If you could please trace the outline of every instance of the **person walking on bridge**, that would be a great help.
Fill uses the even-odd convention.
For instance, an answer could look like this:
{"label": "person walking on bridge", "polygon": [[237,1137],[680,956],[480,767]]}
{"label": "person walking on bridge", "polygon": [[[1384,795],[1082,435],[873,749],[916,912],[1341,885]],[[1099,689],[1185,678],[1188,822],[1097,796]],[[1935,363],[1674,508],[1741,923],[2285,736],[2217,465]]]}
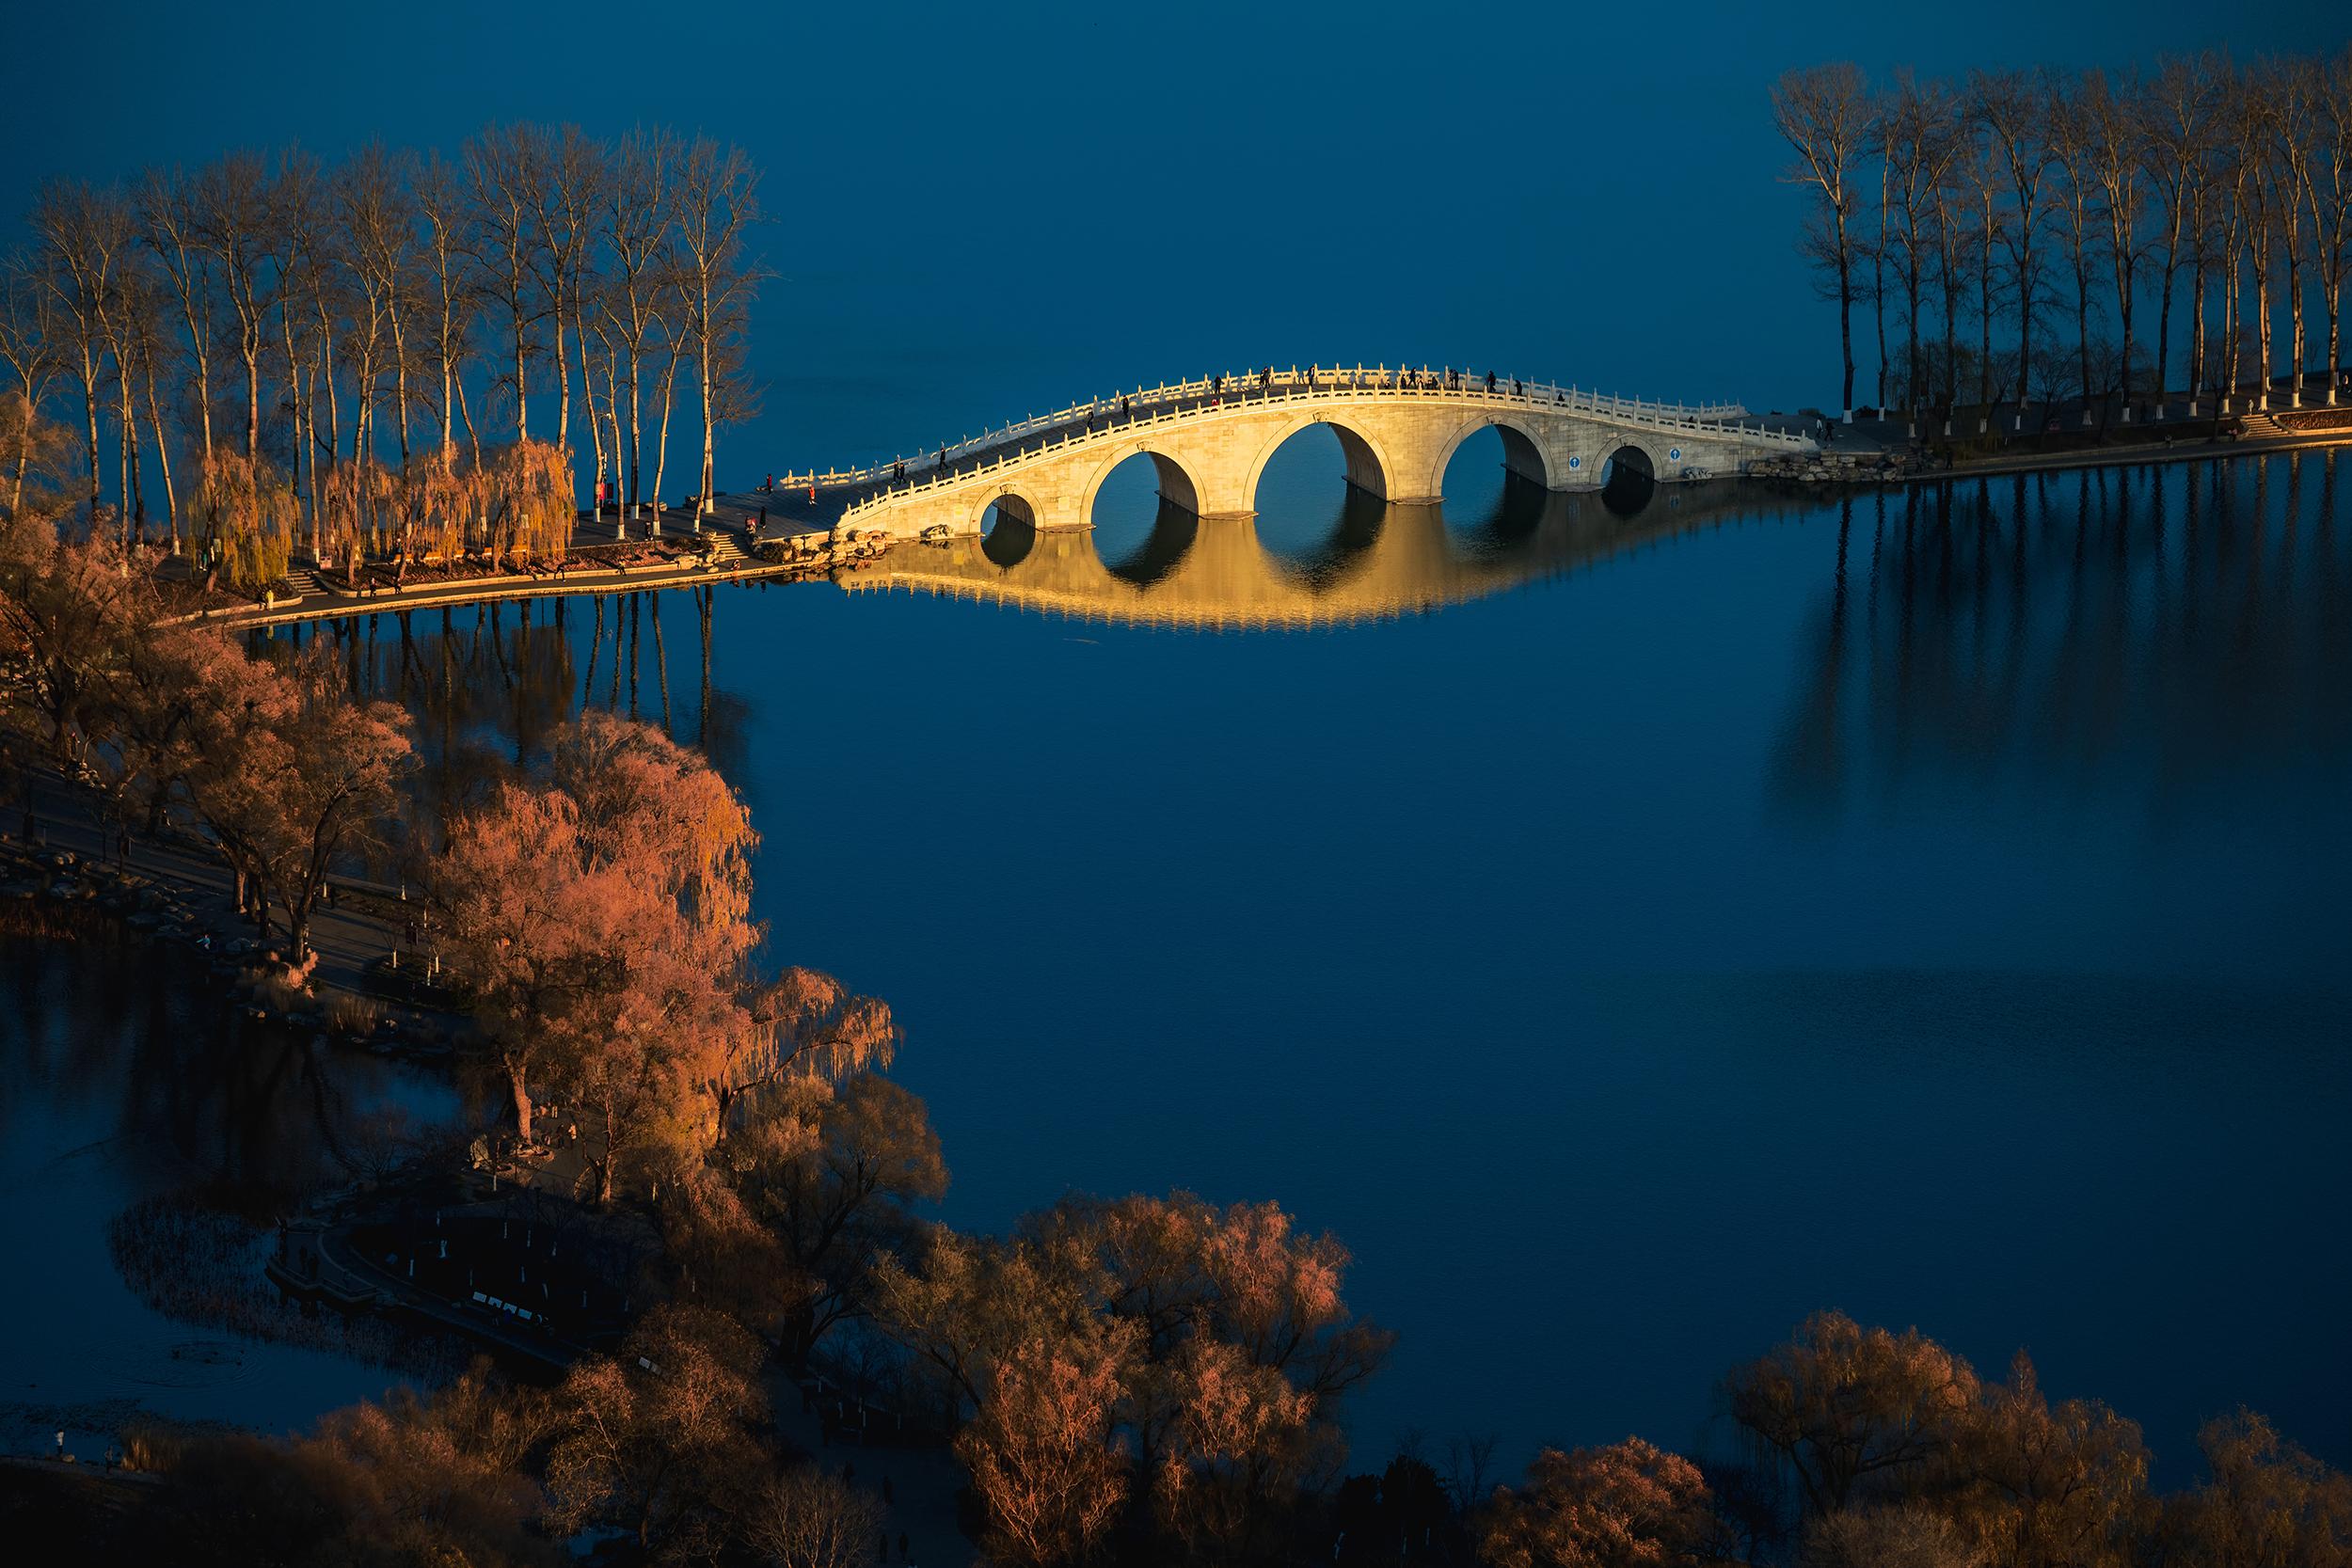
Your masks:
{"label": "person walking on bridge", "polygon": [[1485,375],[1485,389],[1490,395],[1495,391],[1497,381],[1497,375],[1490,370]]}

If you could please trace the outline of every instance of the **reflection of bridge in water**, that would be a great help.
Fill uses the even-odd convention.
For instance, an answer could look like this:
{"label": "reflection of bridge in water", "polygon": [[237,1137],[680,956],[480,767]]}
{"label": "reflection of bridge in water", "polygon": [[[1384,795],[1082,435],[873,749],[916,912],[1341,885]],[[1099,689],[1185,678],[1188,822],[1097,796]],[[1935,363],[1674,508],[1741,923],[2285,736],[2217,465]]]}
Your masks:
{"label": "reflection of bridge in water", "polygon": [[1202,628],[1308,627],[1415,614],[1568,574],[1701,529],[1805,511],[1809,501],[1747,483],[1699,485],[1617,487],[1605,492],[1559,493],[1513,483],[1491,516],[1470,527],[1449,522],[1440,506],[1389,504],[1353,491],[1329,535],[1311,550],[1291,554],[1266,546],[1250,517],[1200,518],[1164,503],[1149,538],[1131,555],[1105,562],[1090,531],[1038,531],[1008,518],[987,536],[896,546],[879,559],[839,570],[834,578],[849,591],[906,591],[1003,603],[1076,618]]}

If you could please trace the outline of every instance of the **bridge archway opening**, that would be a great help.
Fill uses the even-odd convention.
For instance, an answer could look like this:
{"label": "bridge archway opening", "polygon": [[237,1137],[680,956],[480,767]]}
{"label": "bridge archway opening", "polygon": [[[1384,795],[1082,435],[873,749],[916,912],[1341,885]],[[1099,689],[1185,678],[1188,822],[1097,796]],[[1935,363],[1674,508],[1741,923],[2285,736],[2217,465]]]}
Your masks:
{"label": "bridge archway opening", "polygon": [[1038,534],[1035,509],[1021,496],[1009,494],[996,498],[984,511],[980,523],[983,557],[1001,568],[1010,568],[1027,558],[1036,546]]}
{"label": "bridge archway opening", "polygon": [[1288,435],[1261,463],[1253,488],[1254,530],[1259,546],[1289,574],[1320,590],[1343,578],[1377,539],[1387,508],[1379,459],[1367,441],[1346,428],[1318,421]]}
{"label": "bridge archway opening", "polygon": [[1603,462],[1601,473],[1601,495],[1604,507],[1616,516],[1631,517],[1645,510],[1658,490],[1657,472],[1647,453],[1639,447],[1629,444],[1616,448]]}
{"label": "bridge archway opening", "polygon": [[1542,518],[1547,495],[1547,467],[1541,451],[1526,433],[1502,422],[1491,422],[1467,430],[1448,456],[1439,480],[1442,512],[1450,529],[1495,544],[1527,536]]}
{"label": "bridge archway opening", "polygon": [[1366,436],[1343,424],[1319,420],[1291,431],[1260,456],[1248,482],[1251,509],[1261,517],[1300,514],[1314,518],[1326,515],[1331,492],[1343,486],[1380,499],[1391,494],[1387,462]]}
{"label": "bridge archway opening", "polygon": [[1192,546],[1199,530],[1198,491],[1182,467],[1160,453],[1139,451],[1118,463],[1096,484],[1087,511],[1092,545],[1099,561],[1112,576],[1143,587],[1157,581],[1175,569]]}

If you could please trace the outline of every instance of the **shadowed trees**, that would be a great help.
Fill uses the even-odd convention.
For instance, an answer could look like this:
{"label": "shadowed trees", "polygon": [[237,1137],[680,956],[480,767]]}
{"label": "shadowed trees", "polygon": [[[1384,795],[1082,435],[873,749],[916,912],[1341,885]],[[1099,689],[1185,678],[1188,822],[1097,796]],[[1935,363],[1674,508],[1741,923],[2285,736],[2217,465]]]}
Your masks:
{"label": "shadowed trees", "polygon": [[1523,1486],[1500,1488],[1483,1514],[1479,1546],[1480,1560],[1495,1568],[1689,1568],[1726,1560],[1729,1544],[1698,1468],[1689,1461],[1633,1437],[1603,1449],[1543,1449],[1530,1465]]}
{"label": "shadowed trees", "polygon": [[[2152,72],[1979,71],[1957,87],[1899,72],[1891,89],[1873,93],[1851,65],[1824,65],[1787,73],[1772,92],[1774,125],[1799,154],[1788,177],[1811,191],[1798,246],[1838,308],[1847,405],[1852,404],[1851,304],[1859,292],[1878,305],[1881,397],[1897,379],[1918,405],[1921,257],[1931,254],[1946,315],[1946,386],[1959,385],[1951,361],[1955,303],[1973,294],[1979,309],[1979,404],[1997,393],[1991,326],[1997,296],[2014,324],[2013,387],[2021,402],[2059,390],[2042,341],[2046,311],[2058,303],[2074,316],[2070,394],[2087,405],[2113,398],[2126,421],[2145,404],[2165,408],[2175,387],[2266,409],[2282,376],[2287,406],[2299,406],[2314,371],[2332,404],[2344,379],[2339,326],[2342,279],[2352,261],[2352,136],[2346,134],[2352,52],[2263,60],[2244,69],[2221,55],[2161,59]],[[1906,324],[1906,374],[1891,378],[1884,315],[1891,305]],[[1878,187],[1877,234],[1864,242],[1853,224],[1856,191]],[[2175,366],[2174,299],[2184,271],[2189,287],[2185,364]],[[2155,309],[2154,354],[2145,356],[2144,306]],[[1949,135],[1923,135],[1947,103]],[[2326,316],[2325,347],[2308,324],[2314,310]],[[1957,234],[1963,210],[1974,231]]]}
{"label": "shadowed trees", "polygon": [[1784,180],[1804,185],[1815,194],[1800,246],[1806,260],[1822,276],[1822,293],[1837,302],[1843,371],[1842,405],[1851,418],[1855,371],[1851,317],[1855,297],[1853,218],[1857,193],[1855,175],[1865,156],[1871,128],[1871,110],[1860,70],[1844,62],[1786,72],[1771,93],[1776,127],[1797,154]]}

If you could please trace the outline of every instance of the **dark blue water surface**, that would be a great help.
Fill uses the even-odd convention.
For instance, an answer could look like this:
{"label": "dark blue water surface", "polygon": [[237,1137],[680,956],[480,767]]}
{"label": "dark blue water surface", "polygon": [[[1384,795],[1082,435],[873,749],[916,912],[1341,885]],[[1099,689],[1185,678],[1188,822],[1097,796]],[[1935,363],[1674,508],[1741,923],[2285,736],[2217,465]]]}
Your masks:
{"label": "dark blue water surface", "polygon": [[[1332,453],[1309,447],[1270,477],[1259,521],[1168,531],[1144,484],[1112,488],[1094,536],[1045,536],[1010,569],[967,546],[903,555],[856,593],[825,584],[717,592],[705,623],[689,595],[479,615],[358,627],[371,675],[468,693],[459,721],[530,737],[590,692],[702,741],[754,802],[772,949],[891,1000],[910,1037],[896,1074],[928,1099],[956,1178],[944,1217],[988,1228],[1066,1193],[1191,1188],[1219,1201],[1272,1197],[1354,1249],[1348,1298],[1401,1338],[1353,1415],[1359,1457],[1375,1463],[1403,1432],[1497,1433],[1512,1465],[1539,1442],[1706,1441],[1715,1379],[1820,1307],[1933,1334],[1994,1375],[2024,1346],[2055,1393],[2098,1395],[2142,1422],[2174,1479],[2201,1419],[2249,1402],[2323,1456],[2352,1463],[2352,1226],[2344,1202],[2352,768],[2352,476],[2325,455],[2076,473],[1849,496],[1689,486],[1626,502],[1498,496],[1489,451],[1458,465],[1445,513],[1343,509]],[[1232,583],[1257,584],[1251,610],[1206,631]]]}

